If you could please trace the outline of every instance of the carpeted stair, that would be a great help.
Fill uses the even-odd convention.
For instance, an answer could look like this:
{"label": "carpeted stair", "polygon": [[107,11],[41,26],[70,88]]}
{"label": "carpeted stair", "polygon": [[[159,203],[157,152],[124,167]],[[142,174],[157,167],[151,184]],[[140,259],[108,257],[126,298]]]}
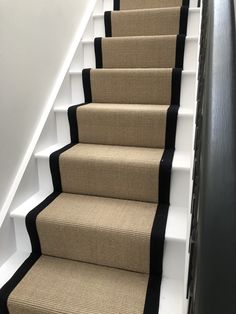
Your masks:
{"label": "carpeted stair", "polygon": [[180,97],[181,77],[188,12],[188,1],[172,0],[121,0],[114,3],[114,11],[105,13],[106,38],[95,38],[96,61],[97,69],[83,69],[83,83],[86,103],[70,107],[68,113],[72,143],[50,155],[50,166],[55,192],[29,213],[26,218],[26,224],[34,251],[12,278],[0,291],[0,314],[50,314],[54,313],[103,314],[158,314],[163,262],[163,251],[169,204],[171,169],[175,146],[175,135]]}

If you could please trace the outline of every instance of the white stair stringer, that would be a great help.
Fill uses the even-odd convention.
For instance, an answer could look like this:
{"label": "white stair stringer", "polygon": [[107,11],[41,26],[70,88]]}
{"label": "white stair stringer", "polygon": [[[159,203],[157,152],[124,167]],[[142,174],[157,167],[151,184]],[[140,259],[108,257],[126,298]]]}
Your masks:
{"label": "white stair stringer", "polygon": [[[188,27],[185,50],[184,68],[181,87],[181,101],[178,118],[176,141],[176,149],[173,162],[171,183],[170,202],[170,207],[166,229],[163,268],[163,276],[161,290],[159,314],[186,314],[185,307],[186,250],[187,246],[190,194],[192,166],[192,156],[195,110],[195,99],[197,83],[196,75],[199,37],[200,11],[197,7],[197,0],[190,0]],[[4,285],[29,255],[31,251],[31,243],[25,225],[25,218],[27,214],[53,192],[52,180],[49,165],[49,158],[51,153],[57,150],[70,142],[70,136],[67,110],[70,105],[84,102],[84,96],[82,82],[82,69],[95,66],[93,43],[94,37],[103,37],[105,33],[103,12],[113,9],[112,0],[97,0],[97,4],[87,26],[83,39],[80,43],[67,75],[66,79],[56,100],[52,111],[55,115],[55,127],[58,141],[47,148],[47,139],[48,133],[44,132],[35,148],[34,158],[37,162],[39,191],[11,210],[11,218],[14,222],[15,229],[17,250],[0,268],[0,288]]]}

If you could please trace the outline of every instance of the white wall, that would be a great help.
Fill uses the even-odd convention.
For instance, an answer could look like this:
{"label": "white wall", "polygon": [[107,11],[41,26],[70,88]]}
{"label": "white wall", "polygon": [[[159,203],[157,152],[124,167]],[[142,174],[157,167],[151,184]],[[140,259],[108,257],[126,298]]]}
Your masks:
{"label": "white wall", "polygon": [[0,0],[0,211],[14,178],[32,137],[46,103],[78,27],[88,2],[87,0]]}

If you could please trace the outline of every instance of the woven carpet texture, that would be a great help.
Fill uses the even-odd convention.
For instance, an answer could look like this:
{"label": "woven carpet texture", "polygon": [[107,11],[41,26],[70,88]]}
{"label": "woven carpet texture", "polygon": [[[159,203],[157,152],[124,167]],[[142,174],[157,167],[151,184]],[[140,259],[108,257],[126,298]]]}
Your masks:
{"label": "woven carpet texture", "polygon": [[7,314],[154,314],[158,314],[162,273],[166,223],[168,216],[172,160],[175,148],[175,137],[180,97],[181,79],[188,12],[188,1],[176,0],[114,0],[114,12],[105,12],[104,19],[106,38],[95,38],[94,45],[96,60],[96,69],[83,69],[83,84],[86,103],[73,106],[68,110],[68,121],[70,125],[71,143],[50,156],[50,167],[55,193],[30,212],[26,218],[26,224],[32,244],[33,252],[27,261],[0,291],[0,314]]}

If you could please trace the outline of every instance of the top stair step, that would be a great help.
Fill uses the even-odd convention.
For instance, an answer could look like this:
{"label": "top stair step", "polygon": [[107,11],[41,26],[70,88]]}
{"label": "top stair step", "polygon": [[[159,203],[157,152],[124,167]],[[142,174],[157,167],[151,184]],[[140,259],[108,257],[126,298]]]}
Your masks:
{"label": "top stair step", "polygon": [[[187,27],[187,31],[186,35],[189,36],[194,37],[198,37],[199,35],[200,13],[200,8],[189,8],[188,13]],[[104,14],[95,14],[92,19],[90,23],[91,23],[90,27],[91,25],[92,32],[87,32],[84,37],[84,39],[92,39],[95,37],[104,37],[105,35]],[[159,33],[149,34],[147,35],[170,35],[172,34],[166,32],[162,33],[158,32]],[[119,35],[121,36],[133,36],[131,33],[128,35],[124,33]],[[117,11],[112,13],[113,14],[123,13],[123,18],[125,18],[124,16],[124,12],[121,12]],[[134,11],[126,11],[128,15]],[[149,24],[149,19],[148,18],[145,22]],[[145,34],[141,33],[137,34],[140,35],[146,35],[146,32]],[[179,31],[178,31],[173,34],[177,35]],[[159,9],[162,10],[168,10],[166,9]],[[151,10],[144,10],[147,11],[153,11]],[[139,19],[137,22],[139,23]],[[156,11],[155,8],[154,11]],[[125,22],[124,20],[123,23]]]}
{"label": "top stair step", "polygon": [[189,4],[189,0],[167,0],[169,1],[163,0],[145,0],[147,1],[139,0],[131,0],[133,1],[127,0],[114,0],[114,10],[130,10],[139,9],[156,8],[173,7],[188,6]]}

